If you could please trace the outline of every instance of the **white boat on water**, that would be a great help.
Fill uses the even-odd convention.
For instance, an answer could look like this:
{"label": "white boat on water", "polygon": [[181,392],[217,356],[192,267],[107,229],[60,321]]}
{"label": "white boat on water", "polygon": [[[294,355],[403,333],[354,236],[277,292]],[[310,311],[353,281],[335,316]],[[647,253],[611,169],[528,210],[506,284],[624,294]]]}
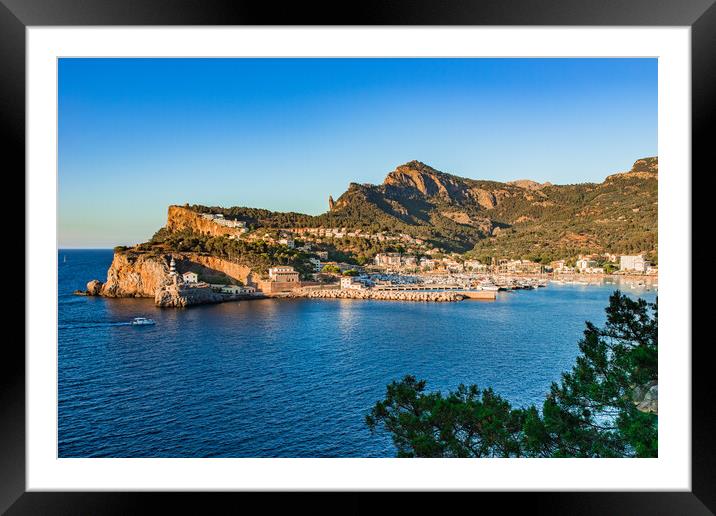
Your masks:
{"label": "white boat on water", "polygon": [[501,288],[497,286],[492,283],[488,282],[484,282],[479,285],[481,289],[481,290],[490,291],[499,291],[500,289]]}
{"label": "white boat on water", "polygon": [[131,322],[132,325],[154,325],[155,321],[154,320],[142,317],[135,317]]}

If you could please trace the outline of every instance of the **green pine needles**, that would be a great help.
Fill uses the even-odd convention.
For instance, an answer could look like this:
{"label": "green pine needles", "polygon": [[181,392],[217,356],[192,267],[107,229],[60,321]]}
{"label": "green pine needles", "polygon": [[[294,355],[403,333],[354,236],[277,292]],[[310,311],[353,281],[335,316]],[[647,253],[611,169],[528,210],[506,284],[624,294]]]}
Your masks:
{"label": "green pine needles", "polygon": [[385,399],[376,403],[365,419],[371,431],[386,430],[391,434],[399,457],[656,457],[658,452],[658,421],[655,395],[658,383],[658,323],[657,303],[649,303],[641,299],[633,300],[616,290],[610,298],[605,327],[599,328],[588,322],[579,346],[581,352],[572,370],[563,374],[560,383],[553,383],[540,411],[534,405],[527,408],[512,408],[509,402],[491,389],[460,385],[457,390],[444,395],[439,392],[426,392],[426,382],[409,375],[388,385]]}

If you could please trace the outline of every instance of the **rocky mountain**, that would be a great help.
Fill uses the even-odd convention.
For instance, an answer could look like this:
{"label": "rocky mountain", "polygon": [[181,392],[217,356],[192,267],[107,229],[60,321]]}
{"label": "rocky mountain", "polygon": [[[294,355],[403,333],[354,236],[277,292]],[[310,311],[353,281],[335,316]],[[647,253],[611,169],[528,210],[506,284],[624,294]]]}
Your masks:
{"label": "rocky mountain", "polygon": [[[658,158],[652,157],[637,160],[629,171],[610,175],[601,183],[557,185],[524,179],[508,182],[470,179],[439,171],[419,161],[410,161],[388,173],[380,185],[351,183],[346,192],[337,199],[329,198],[329,211],[318,216],[241,207],[226,208],[195,205],[184,209],[194,213],[211,212],[244,220],[254,228],[297,228],[314,227],[359,229],[370,233],[405,234],[446,251],[469,252],[478,257],[553,259],[591,252],[632,253],[647,252],[655,259],[657,239]],[[182,210],[170,211],[168,228],[185,228],[192,217]],[[205,228],[196,227],[197,232],[206,233]]]}
{"label": "rocky mountain", "polygon": [[603,183],[593,184],[556,185],[525,180],[504,183],[465,178],[439,171],[419,161],[412,161],[398,167],[388,174],[381,185],[351,184],[346,192],[336,201],[329,215],[347,225],[371,221],[389,227],[399,228],[409,234],[424,237],[449,250],[467,251],[473,248],[477,254],[516,257],[538,256],[553,257],[593,251],[626,252],[655,251],[657,243],[657,211],[658,161],[656,157],[637,160],[630,171],[609,176]]}

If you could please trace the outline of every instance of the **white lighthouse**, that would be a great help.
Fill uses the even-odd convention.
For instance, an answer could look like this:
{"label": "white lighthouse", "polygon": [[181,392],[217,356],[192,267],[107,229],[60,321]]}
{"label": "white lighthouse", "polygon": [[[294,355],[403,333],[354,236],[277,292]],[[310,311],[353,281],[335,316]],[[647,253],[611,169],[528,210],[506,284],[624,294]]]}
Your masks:
{"label": "white lighthouse", "polygon": [[176,264],[174,259],[172,255],[170,262],[170,270],[169,274],[172,281],[174,285],[177,285],[178,281],[178,275],[176,271]]}

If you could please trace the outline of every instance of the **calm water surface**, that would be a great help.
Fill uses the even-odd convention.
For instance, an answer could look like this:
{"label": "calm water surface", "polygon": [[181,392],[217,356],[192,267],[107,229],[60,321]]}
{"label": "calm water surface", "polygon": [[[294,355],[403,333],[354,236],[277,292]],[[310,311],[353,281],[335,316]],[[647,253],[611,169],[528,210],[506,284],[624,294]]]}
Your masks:
{"label": "calm water surface", "polygon": [[[428,381],[428,389],[448,391],[462,382],[492,387],[517,406],[541,402],[551,383],[573,365],[585,320],[604,323],[604,308],[615,286],[552,285],[538,290],[500,293],[496,302],[465,301],[457,303],[384,302],[357,300],[261,300],[179,309],[160,309],[146,299],[105,299],[72,296],[71,292],[94,278],[104,279],[113,254],[110,250],[59,252],[58,443],[60,457],[394,457],[394,449],[388,435],[371,435],[364,423],[364,416],[385,391],[386,384],[409,373]],[[136,327],[125,324],[138,315],[155,319],[156,326]],[[655,292],[626,288],[626,292],[653,300]]]}

